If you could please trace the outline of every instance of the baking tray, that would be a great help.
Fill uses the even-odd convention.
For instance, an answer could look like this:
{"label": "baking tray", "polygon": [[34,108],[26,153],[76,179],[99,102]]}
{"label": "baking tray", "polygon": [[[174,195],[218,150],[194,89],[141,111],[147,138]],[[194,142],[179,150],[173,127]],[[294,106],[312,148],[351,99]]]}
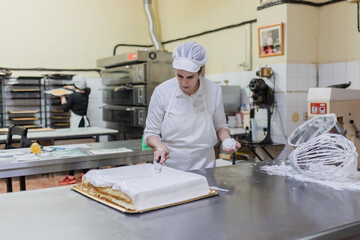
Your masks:
{"label": "baking tray", "polygon": [[38,89],[11,89],[12,92],[40,92],[40,90]]}
{"label": "baking tray", "polygon": [[15,118],[11,118],[10,120],[17,121],[28,121],[39,120],[39,118],[37,117],[13,117]]}
{"label": "baking tray", "polygon": [[66,95],[71,94],[74,92],[63,88],[56,88],[58,89],[54,89],[46,91],[44,92],[50,94],[54,96],[62,96]]}
{"label": "baking tray", "polygon": [[31,129],[27,130],[30,132],[34,132],[49,131],[55,131],[55,129],[51,128],[33,128],[35,129]]}
{"label": "baking tray", "polygon": [[174,203],[151,208],[138,211],[139,210],[130,210],[123,207],[119,205],[109,201],[108,200],[99,198],[96,194],[89,192],[83,187],[79,184],[75,184],[71,186],[72,190],[79,192],[79,193],[88,197],[96,201],[108,206],[125,213],[141,213],[150,211],[164,208],[178,205],[198,200],[210,197],[217,195],[220,191],[219,190],[209,189],[210,190],[209,194],[194,198],[179,202]]}
{"label": "baking tray", "polygon": [[51,113],[64,113],[64,110],[62,109],[53,109],[52,108]]}
{"label": "baking tray", "polygon": [[51,116],[51,119],[61,120],[60,119],[62,120],[63,119],[70,119],[71,116],[67,115],[61,115],[59,116]]}
{"label": "baking tray", "polygon": [[27,128],[30,130],[30,128],[39,128],[42,126],[36,125],[22,125],[22,127]]}
{"label": "baking tray", "polygon": [[40,111],[36,110],[9,110],[8,113],[11,114],[32,114],[37,113]]}
{"label": "baking tray", "polygon": [[[50,128],[33,128],[38,126],[34,125],[29,125],[27,126],[22,126],[24,127],[31,128],[27,130],[30,132],[46,131],[53,131],[56,129]],[[7,134],[8,130],[8,128],[0,128],[0,134]]]}
{"label": "baking tray", "polygon": [[70,126],[70,123],[52,123],[52,125],[57,126]]}

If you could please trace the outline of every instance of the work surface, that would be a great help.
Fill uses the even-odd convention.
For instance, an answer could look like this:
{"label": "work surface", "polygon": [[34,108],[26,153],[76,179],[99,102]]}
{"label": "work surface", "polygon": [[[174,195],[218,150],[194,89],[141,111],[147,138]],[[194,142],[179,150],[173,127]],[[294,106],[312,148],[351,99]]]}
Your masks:
{"label": "work surface", "polygon": [[[147,161],[152,161],[153,157],[153,150],[142,150],[141,140],[128,140],[124,141],[115,141],[109,142],[89,143],[85,144],[90,148],[85,149],[75,150],[80,154],[72,156],[65,156],[55,157],[53,153],[46,156],[42,156],[37,159],[18,160],[13,158],[0,158],[0,178],[23,176],[46,173],[51,173],[72,170],[98,168],[98,167],[109,166],[124,165]],[[121,152],[106,154],[92,154],[90,150],[97,150],[116,149],[118,148],[124,148],[131,149],[131,152]],[[1,150],[2,155],[13,150]],[[62,145],[54,146],[55,147],[62,148]],[[23,149],[17,149],[17,151],[21,151]]]}
{"label": "work surface", "polygon": [[[98,127],[90,127],[88,128],[70,128],[56,129],[53,131],[43,131],[29,132],[27,135],[27,139],[32,140],[47,140],[66,139],[86,137],[109,135],[113,135],[116,136],[118,135],[118,131],[113,129]],[[7,135],[0,135],[0,143],[6,143]],[[15,139],[19,139],[21,137],[17,136],[12,137]]]}
{"label": "work surface", "polygon": [[267,239],[281,240],[286,239],[339,239],[345,237],[347,233],[360,234],[360,192],[342,191],[336,190],[313,183],[300,182],[287,177],[269,175],[259,170],[260,164],[254,165],[243,163],[237,165],[197,171],[206,176],[210,185],[228,189],[230,191],[213,197],[177,206],[140,214],[125,214],[87,198],[71,190],[69,186],[63,187],[5,194],[0,194],[0,227],[1,239],[87,239],[208,239]]}

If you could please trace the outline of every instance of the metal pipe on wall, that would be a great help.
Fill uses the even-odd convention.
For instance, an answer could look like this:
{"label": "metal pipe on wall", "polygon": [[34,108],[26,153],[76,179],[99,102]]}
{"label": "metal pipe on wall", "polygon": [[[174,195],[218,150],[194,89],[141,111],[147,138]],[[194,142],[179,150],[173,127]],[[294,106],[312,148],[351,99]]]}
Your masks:
{"label": "metal pipe on wall", "polygon": [[150,0],[144,0],[144,6],[146,14],[147,19],[149,24],[149,33],[152,41],[156,50],[163,50],[163,46],[160,40],[159,41],[158,33],[156,27],[156,25],[154,19],[154,15],[151,7],[152,3],[152,1]]}
{"label": "metal pipe on wall", "polygon": [[245,57],[244,70],[246,71],[250,71],[252,67],[252,62],[251,45],[251,24],[249,23],[245,25],[245,32],[246,30],[245,38],[245,48],[246,46],[245,53]]}

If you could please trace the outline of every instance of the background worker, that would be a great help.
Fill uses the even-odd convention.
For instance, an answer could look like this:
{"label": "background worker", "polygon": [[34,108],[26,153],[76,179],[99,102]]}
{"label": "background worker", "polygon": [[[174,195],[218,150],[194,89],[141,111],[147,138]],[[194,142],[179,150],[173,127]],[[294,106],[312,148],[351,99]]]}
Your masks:
{"label": "background worker", "polygon": [[[90,127],[90,122],[86,115],[88,107],[89,100],[89,96],[91,89],[87,87],[87,83],[85,77],[81,75],[75,75],[73,78],[73,85],[63,86],[66,88],[75,91],[67,97],[63,96],[60,96],[61,100],[61,105],[64,111],[66,112],[70,110],[71,112],[70,124],[70,128]],[[76,183],[76,180],[74,176],[74,171],[69,171],[68,175],[66,175],[64,179],[58,182],[62,185],[71,184]]]}

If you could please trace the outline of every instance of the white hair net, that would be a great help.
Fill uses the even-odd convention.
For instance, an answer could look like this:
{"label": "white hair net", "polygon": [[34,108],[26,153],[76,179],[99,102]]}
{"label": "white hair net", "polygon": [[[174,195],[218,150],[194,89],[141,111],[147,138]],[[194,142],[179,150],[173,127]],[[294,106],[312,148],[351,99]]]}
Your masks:
{"label": "white hair net", "polygon": [[73,75],[72,81],[73,79],[73,84],[74,84],[76,88],[81,89],[85,89],[87,87],[87,83],[85,77],[81,75],[75,75],[74,77]]}
{"label": "white hair net", "polygon": [[173,53],[173,60],[174,58],[173,65],[174,69],[179,69],[194,73],[199,71],[202,66],[204,66],[207,60],[207,57],[205,49],[199,44],[196,42],[187,42],[176,47]]}

